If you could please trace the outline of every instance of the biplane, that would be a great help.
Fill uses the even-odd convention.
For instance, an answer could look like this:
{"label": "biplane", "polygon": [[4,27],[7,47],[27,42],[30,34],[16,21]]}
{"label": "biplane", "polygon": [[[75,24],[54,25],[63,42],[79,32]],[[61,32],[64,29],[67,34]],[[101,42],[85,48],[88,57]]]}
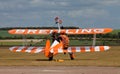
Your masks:
{"label": "biplane", "polygon": [[[64,53],[64,52],[68,53],[83,52],[98,52],[105,51],[111,48],[109,47],[111,46],[95,46],[95,40],[96,38],[93,39],[93,45],[91,46],[70,46],[66,49],[68,50],[64,50],[63,48],[63,44],[61,40],[60,42],[56,40],[55,39],[53,43],[51,43],[49,39],[46,40],[46,44],[45,47],[35,46],[14,46],[9,48],[11,51],[16,52],[21,52],[36,53],[41,53],[41,52],[45,54],[46,57],[50,58],[52,53],[52,57],[53,56],[59,53]],[[93,34],[94,36],[95,37],[96,34],[105,34],[110,32],[113,30],[110,28],[95,28],[81,29],[82,28],[78,29],[61,29],[58,23],[57,22],[58,26],[58,29],[14,29],[7,31],[11,34],[27,35],[33,35],[46,34],[46,35],[50,34],[54,32],[60,33],[61,32],[65,32],[67,34]]]}

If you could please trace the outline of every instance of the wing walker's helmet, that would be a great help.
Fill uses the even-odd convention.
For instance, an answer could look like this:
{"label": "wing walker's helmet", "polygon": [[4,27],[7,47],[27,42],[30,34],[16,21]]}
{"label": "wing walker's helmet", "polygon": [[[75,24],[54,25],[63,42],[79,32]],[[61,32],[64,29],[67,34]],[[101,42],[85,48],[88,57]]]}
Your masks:
{"label": "wing walker's helmet", "polygon": [[52,34],[53,35],[57,34],[57,31],[53,31]]}
{"label": "wing walker's helmet", "polygon": [[65,31],[61,31],[60,33],[61,35],[65,35],[66,34]]}

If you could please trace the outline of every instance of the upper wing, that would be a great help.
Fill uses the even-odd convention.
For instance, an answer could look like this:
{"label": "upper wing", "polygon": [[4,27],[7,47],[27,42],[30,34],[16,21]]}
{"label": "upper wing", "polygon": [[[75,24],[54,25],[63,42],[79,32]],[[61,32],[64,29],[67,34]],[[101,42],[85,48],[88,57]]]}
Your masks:
{"label": "upper wing", "polygon": [[[60,30],[63,31],[68,34],[102,34],[111,32],[113,30],[110,28],[90,28],[88,29],[64,29]],[[58,30],[56,29],[14,29],[7,31],[11,34],[49,34],[53,32],[54,31],[58,32]]]}

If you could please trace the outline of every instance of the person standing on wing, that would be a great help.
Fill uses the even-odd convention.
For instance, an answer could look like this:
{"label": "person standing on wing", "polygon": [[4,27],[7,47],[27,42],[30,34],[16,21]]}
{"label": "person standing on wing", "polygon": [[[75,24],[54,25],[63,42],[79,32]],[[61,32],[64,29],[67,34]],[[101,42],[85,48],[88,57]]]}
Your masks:
{"label": "person standing on wing", "polygon": [[[64,54],[66,54],[67,48],[68,50],[69,42],[69,38],[66,34],[65,32],[61,31],[59,37],[58,35],[58,39],[57,39],[59,42],[62,41],[63,45]],[[74,58],[74,53],[72,52],[70,53],[69,53],[71,60],[74,60],[75,56]]]}

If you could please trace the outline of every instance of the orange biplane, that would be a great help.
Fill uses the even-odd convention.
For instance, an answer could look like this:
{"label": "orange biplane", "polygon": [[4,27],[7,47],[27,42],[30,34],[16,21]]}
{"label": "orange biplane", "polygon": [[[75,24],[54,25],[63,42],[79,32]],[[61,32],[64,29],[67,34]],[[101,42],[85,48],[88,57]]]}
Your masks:
{"label": "orange biplane", "polygon": [[[59,53],[64,53],[64,52],[68,53],[83,52],[96,52],[105,51],[111,48],[109,47],[111,46],[93,46],[95,45],[91,46],[76,46],[78,47],[74,46],[75,47],[71,46],[73,47],[69,46],[66,51],[65,49],[64,51],[63,47],[63,44],[61,40],[60,42],[56,40],[54,40],[54,41],[51,45],[50,40],[48,40],[47,38],[45,47],[41,47],[29,46],[14,46],[9,48],[11,51],[16,52],[23,52],[34,53],[38,53],[42,52],[44,53],[46,57],[50,58],[52,53],[52,57],[53,56]],[[110,28],[96,28],[80,29],[60,29],[59,25],[58,24],[58,29],[14,29],[7,31],[11,34],[18,34],[25,35],[32,34],[36,35],[43,34],[50,34],[54,32],[60,33],[61,32],[65,32],[67,34],[94,34],[92,35],[101,34],[105,34],[110,32],[113,30]],[[95,42],[95,39],[94,40]]]}

